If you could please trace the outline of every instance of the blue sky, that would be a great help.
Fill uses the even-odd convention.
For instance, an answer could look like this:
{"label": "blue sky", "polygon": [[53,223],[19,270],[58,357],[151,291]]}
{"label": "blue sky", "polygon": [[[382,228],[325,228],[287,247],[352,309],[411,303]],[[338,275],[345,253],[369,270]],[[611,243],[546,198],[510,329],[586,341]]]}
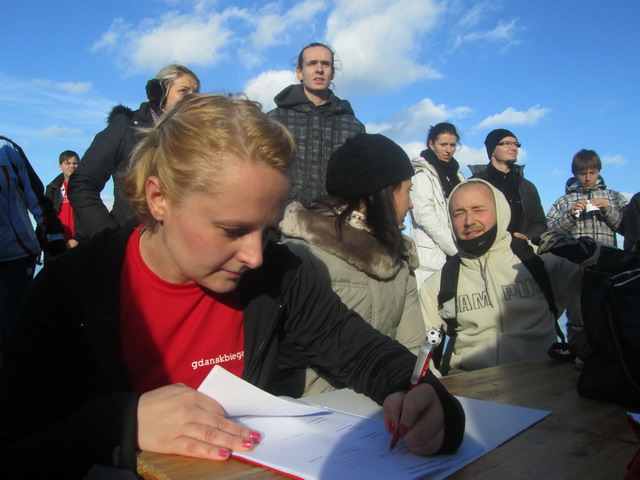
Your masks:
{"label": "blue sky", "polygon": [[[597,150],[604,162],[602,173],[609,187],[629,195],[640,190],[637,153],[640,136],[640,54],[640,2],[634,0],[598,1],[499,0],[475,1],[453,0],[311,0],[266,2],[149,0],[130,1],[28,0],[2,3],[2,29],[3,61],[0,70],[0,133],[21,144],[45,184],[58,175],[57,158],[61,151],[72,148],[82,155],[97,132],[104,128],[108,111],[119,102],[135,109],[145,98],[144,85],[162,66],[178,60],[199,74],[204,92],[244,93],[271,109],[273,96],[294,80],[292,63],[302,46],[317,40],[334,46],[341,66],[334,81],[336,94],[351,101],[354,111],[370,133],[383,133],[402,145],[411,157],[422,151],[428,127],[443,120],[457,125],[463,146],[455,156],[463,165],[488,162],[482,141],[493,128],[506,128],[514,132],[523,145],[520,155],[527,177],[537,185],[545,210],[563,193],[573,154],[583,147]],[[105,203],[110,201],[111,191],[104,190]]]}

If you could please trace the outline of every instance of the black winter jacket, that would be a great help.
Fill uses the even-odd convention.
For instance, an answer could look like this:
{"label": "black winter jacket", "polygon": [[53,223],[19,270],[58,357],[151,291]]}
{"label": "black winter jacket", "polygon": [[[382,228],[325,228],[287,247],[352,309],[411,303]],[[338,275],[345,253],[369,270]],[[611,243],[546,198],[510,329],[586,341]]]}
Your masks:
{"label": "black winter jacket", "polygon": [[[59,214],[63,199],[62,192],[62,187],[64,179],[64,174],[61,173],[52,181],[46,186],[45,194],[52,202],[57,213]],[[77,215],[74,210],[74,222],[75,232],[73,238],[79,242],[83,240],[82,233],[78,230],[79,221]]]}
{"label": "black winter jacket", "polygon": [[[510,233],[519,232],[525,235],[530,239],[538,237],[548,229],[545,215],[538,192],[534,184],[525,178],[523,174],[524,165],[513,165],[514,171],[519,180],[519,191],[522,207],[522,221],[520,227],[514,230],[510,229]],[[478,178],[487,181],[499,190],[501,190],[501,186],[497,184],[488,172],[488,165],[470,165],[468,166],[472,173],[472,178]]]}
{"label": "black winter jacket", "polygon": [[297,153],[289,202],[297,201],[307,208],[314,199],[326,196],[325,179],[328,161],[333,152],[349,138],[365,131],[364,125],[356,118],[349,102],[338,98],[330,89],[327,103],[319,106],[314,105],[306,96],[301,85],[295,84],[287,87],[274,98],[277,108],[267,114],[287,127],[294,139],[297,149]]}
{"label": "black winter jacket", "polygon": [[[44,478],[53,472],[65,479],[82,478],[92,464],[112,465],[113,452],[119,446],[124,465],[135,470],[135,436],[138,393],[132,392],[120,350],[118,334],[119,310],[119,279],[127,241],[133,229],[108,230],[79,246],[46,267],[38,274],[17,316],[15,333],[6,347],[0,368],[0,470],[5,478]],[[245,369],[242,378],[267,391],[277,371],[279,343],[286,337],[293,342],[320,367],[353,388],[381,403],[388,394],[408,387],[415,358],[406,348],[378,332],[342,304],[337,296],[304,264],[283,245],[269,244],[265,252],[263,267],[246,273],[239,286],[244,312],[245,336]],[[445,438],[441,453],[452,452],[461,444],[464,430],[464,413],[459,403],[429,371],[426,381],[434,387],[442,403],[445,416]]]}
{"label": "black winter jacket", "polygon": [[[114,107],[108,118],[108,126],[96,136],[80,161],[79,165],[69,179],[69,198],[79,222],[79,229],[85,236],[90,237],[106,228],[115,228],[134,216],[132,209],[121,193],[121,175],[127,171],[131,154],[139,138],[137,128],[153,128],[154,122],[151,109],[159,116],[162,112],[156,105],[144,101],[138,110],[134,111],[121,105]],[[111,177],[113,177],[113,188],[114,202],[110,213],[102,201],[100,194]]]}

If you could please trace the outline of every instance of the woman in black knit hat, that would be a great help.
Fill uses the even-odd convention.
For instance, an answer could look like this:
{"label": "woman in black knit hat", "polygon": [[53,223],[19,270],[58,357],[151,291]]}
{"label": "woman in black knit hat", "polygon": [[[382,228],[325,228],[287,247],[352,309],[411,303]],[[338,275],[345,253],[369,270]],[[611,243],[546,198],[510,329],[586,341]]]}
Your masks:
{"label": "woman in black knit hat", "polygon": [[[415,278],[411,271],[418,265],[412,242],[402,234],[404,218],[412,206],[409,194],[414,171],[406,152],[386,136],[362,133],[349,139],[330,157],[326,177],[327,198],[318,199],[307,209],[297,203],[291,203],[280,226],[285,244],[304,261],[314,265],[318,274],[323,276],[348,307],[354,310],[375,328],[416,352],[425,338],[426,329],[419,306]],[[282,360],[282,393],[296,396],[322,393],[341,385],[307,367],[308,361],[291,350]]]}

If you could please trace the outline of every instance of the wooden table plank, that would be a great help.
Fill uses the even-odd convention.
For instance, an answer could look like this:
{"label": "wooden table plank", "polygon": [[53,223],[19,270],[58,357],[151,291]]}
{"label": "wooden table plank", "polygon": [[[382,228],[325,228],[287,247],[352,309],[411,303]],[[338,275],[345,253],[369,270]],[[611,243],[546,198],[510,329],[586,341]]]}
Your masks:
{"label": "wooden table plank", "polygon": [[559,363],[551,359],[544,358],[531,360],[453,376],[443,379],[443,384],[456,395],[525,407],[553,411],[551,415],[465,468],[449,477],[454,480],[477,478],[543,478],[547,480],[557,479],[586,478],[591,480],[620,478],[624,476],[627,464],[639,447],[638,443],[627,424],[624,407],[579,396],[576,389],[579,373],[572,364]]}

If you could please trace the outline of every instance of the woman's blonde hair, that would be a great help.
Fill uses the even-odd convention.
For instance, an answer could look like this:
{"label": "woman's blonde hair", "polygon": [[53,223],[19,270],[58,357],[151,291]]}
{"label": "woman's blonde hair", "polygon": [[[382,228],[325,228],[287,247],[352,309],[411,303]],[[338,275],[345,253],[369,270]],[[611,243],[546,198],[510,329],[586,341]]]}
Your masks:
{"label": "woman's blonde hair", "polygon": [[263,114],[258,103],[234,97],[209,94],[189,94],[163,115],[155,128],[141,129],[142,137],[132,156],[130,170],[125,174],[123,189],[140,220],[154,231],[157,225],[148,208],[145,192],[146,181],[151,176],[157,176],[161,190],[171,204],[178,205],[188,194],[212,192],[215,188],[216,176],[228,163],[241,161],[256,165],[268,166],[287,173],[295,158],[295,143],[286,128]]}

